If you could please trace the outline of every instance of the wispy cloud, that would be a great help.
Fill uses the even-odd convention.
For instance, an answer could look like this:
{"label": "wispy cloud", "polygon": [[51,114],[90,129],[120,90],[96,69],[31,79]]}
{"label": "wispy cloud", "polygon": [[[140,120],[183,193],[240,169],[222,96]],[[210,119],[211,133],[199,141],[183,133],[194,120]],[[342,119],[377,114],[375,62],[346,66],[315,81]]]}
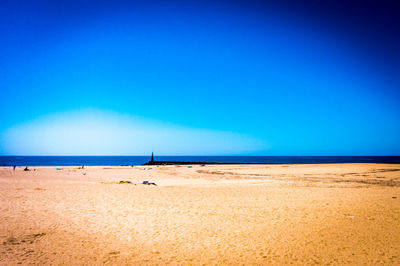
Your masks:
{"label": "wispy cloud", "polygon": [[246,135],[229,132],[187,127],[117,113],[95,110],[85,110],[53,114],[41,117],[36,120],[16,125],[3,132],[0,137],[0,153],[7,155],[143,155],[153,151],[160,155],[208,155],[251,154],[267,148],[267,144],[262,140]]}

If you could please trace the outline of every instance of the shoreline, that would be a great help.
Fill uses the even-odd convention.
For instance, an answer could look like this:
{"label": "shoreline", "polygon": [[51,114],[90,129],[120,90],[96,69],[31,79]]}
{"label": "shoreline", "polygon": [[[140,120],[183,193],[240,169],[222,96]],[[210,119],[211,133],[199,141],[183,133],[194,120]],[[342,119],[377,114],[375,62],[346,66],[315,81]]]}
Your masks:
{"label": "shoreline", "polygon": [[[230,165],[235,166],[264,166],[262,165],[268,166],[291,165],[295,166],[297,165],[301,166],[302,165],[389,165],[387,166],[396,165],[400,165],[400,163],[388,163],[368,162],[362,163],[358,162],[356,163],[350,162],[320,163],[217,163],[195,162],[183,162],[157,161],[153,164],[144,163],[146,164],[129,165],[84,165],[83,164],[84,168],[89,167],[117,167],[115,168],[124,167],[130,167],[128,168],[143,166],[188,166],[192,165],[209,166],[217,166],[215,165],[228,166]],[[75,168],[82,167],[82,165],[16,165],[16,168],[34,167],[37,168]],[[0,168],[13,168],[13,165],[9,165],[5,166],[0,164]]]}

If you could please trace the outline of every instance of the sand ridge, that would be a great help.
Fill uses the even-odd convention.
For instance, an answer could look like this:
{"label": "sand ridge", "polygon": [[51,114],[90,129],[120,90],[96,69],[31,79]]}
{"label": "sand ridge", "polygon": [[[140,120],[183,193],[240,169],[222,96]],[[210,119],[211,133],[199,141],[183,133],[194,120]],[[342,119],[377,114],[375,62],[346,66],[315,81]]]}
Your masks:
{"label": "sand ridge", "polygon": [[[122,265],[191,264],[195,265],[246,264],[337,264],[381,264],[400,265],[400,165],[368,164],[329,164],[325,165],[223,165],[104,167],[56,167],[32,167],[30,172],[0,167],[0,265],[28,264],[83,265],[111,264]],[[147,180],[158,185],[152,186],[140,184]],[[120,180],[132,181],[127,184],[119,184]]]}

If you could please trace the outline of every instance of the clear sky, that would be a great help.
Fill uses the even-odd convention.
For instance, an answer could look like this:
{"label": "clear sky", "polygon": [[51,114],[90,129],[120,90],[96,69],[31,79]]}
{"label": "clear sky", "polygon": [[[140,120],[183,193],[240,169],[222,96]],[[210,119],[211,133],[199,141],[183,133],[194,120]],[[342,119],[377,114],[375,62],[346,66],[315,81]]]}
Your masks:
{"label": "clear sky", "polygon": [[392,1],[220,1],[0,1],[0,155],[139,155],[154,151],[159,154],[182,155],[400,155],[400,4]]}

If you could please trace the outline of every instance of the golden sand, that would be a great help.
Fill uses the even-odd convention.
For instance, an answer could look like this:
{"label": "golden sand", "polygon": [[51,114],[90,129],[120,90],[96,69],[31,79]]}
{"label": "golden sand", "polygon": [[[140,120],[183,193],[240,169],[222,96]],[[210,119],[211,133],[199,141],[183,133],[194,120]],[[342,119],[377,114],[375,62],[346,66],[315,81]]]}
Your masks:
{"label": "golden sand", "polygon": [[[83,169],[64,167],[59,171],[54,167],[36,167],[25,173],[22,169],[0,168],[0,265],[33,264],[95,265],[100,264],[124,265],[163,264],[204,264],[208,265],[235,264],[275,265],[288,264],[365,264],[374,265],[379,264],[400,265],[400,165],[368,164],[336,164],[332,165],[239,165],[185,166],[87,167]],[[139,184],[145,181],[155,182],[158,186]]]}

